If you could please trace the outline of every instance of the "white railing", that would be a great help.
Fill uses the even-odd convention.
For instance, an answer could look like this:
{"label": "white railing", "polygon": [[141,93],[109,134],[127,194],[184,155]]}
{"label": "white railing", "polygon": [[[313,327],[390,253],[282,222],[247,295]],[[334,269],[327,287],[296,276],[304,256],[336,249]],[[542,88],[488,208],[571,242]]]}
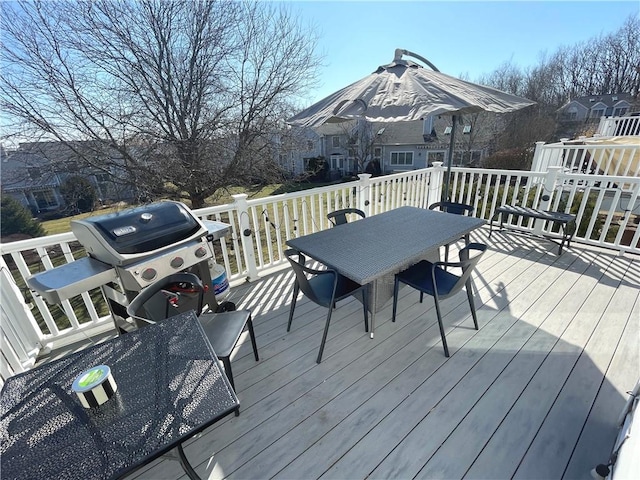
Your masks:
{"label": "white railing", "polygon": [[[359,207],[369,216],[406,205],[424,208],[439,199],[445,170],[439,163],[433,168],[412,171],[374,178],[363,174],[358,181],[257,199],[248,199],[247,195],[235,195],[233,203],[196,210],[198,216],[232,224],[232,234],[215,245],[216,262],[224,264],[231,282],[251,281],[286,263],[282,253],[288,239],[330,228],[326,213],[345,207]],[[639,206],[640,178],[564,173],[560,167],[539,172],[454,168],[451,180],[451,200],[474,205],[476,216],[489,220],[498,206],[508,204],[575,212],[579,217],[575,241],[617,249],[623,252],[640,253],[640,230],[637,225]],[[2,285],[0,380],[31,367],[42,349],[61,345],[98,332],[113,329],[113,324],[99,289],[85,293],[60,305],[51,306],[25,289],[25,278],[35,272],[49,269],[83,256],[84,252],[71,233],[62,234],[0,245]],[[533,230],[532,222],[517,221],[516,227],[526,230]],[[557,235],[549,224],[543,234]],[[543,227],[536,223],[536,233]]]}
{"label": "white railing", "polygon": [[635,136],[640,135],[640,115],[634,115],[636,116],[614,117],[602,117],[598,126],[597,133],[596,135],[603,136]]}
{"label": "white railing", "polygon": [[640,141],[628,144],[618,144],[609,139],[590,138],[569,143],[563,142],[548,144],[537,142],[531,169],[537,172],[546,171],[551,167],[559,166],[572,173],[601,174],[606,175],[640,177]]}

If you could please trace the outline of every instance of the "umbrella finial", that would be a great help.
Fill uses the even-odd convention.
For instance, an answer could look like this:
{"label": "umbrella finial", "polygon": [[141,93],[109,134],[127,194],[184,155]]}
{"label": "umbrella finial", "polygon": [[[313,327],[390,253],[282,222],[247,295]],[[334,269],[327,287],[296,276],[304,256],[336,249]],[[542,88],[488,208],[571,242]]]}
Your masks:
{"label": "umbrella finial", "polygon": [[422,56],[418,54],[409,51],[405,49],[395,49],[394,60],[395,63],[406,64],[406,60],[402,60],[402,56],[405,55],[416,58],[424,63],[434,71],[439,73],[439,70],[428,60]]}

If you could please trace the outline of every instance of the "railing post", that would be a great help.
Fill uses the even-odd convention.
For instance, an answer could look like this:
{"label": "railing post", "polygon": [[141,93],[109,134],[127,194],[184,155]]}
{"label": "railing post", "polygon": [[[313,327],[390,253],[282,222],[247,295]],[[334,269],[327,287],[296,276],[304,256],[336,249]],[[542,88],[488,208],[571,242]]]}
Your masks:
{"label": "railing post", "polygon": [[540,207],[539,208],[543,210],[548,210],[552,202],[559,175],[563,168],[559,166],[550,166],[544,178],[543,189],[543,193],[541,197]]}
{"label": "railing post", "polygon": [[365,174],[358,174],[359,180],[357,200],[358,200],[358,208],[363,211],[368,217],[370,215],[369,206],[371,203],[370,195],[371,196],[370,180],[373,175],[364,173]]}
{"label": "railing post", "polygon": [[535,148],[532,163],[531,171],[541,171],[544,169],[543,164],[543,152],[542,148],[545,143],[544,141],[535,142]]}
{"label": "railing post", "polygon": [[17,354],[22,354],[19,359],[22,368],[28,368],[34,365],[37,356],[43,346],[42,343],[44,338],[35,318],[25,302],[24,296],[15,282],[3,257],[0,257],[0,270],[2,271],[0,279],[1,289],[1,299],[2,307],[0,313],[2,324],[7,327],[13,327],[15,336],[21,345],[16,345],[12,346]]}
{"label": "railing post", "polygon": [[445,167],[443,167],[443,162],[433,162],[433,166],[428,187],[426,207],[434,203],[441,201],[443,182]]}
{"label": "railing post", "polygon": [[608,127],[609,121],[608,123],[608,119],[605,117],[601,117],[596,131],[596,135],[600,135],[605,136],[603,135],[608,135],[608,133],[605,133],[605,128]]}
{"label": "railing post", "polygon": [[[560,166],[550,166],[544,178],[543,185],[543,191],[540,198],[539,209],[542,210],[549,210],[553,200],[553,197],[560,172],[564,169]],[[542,232],[542,222],[537,222],[534,229],[534,233],[540,235]]]}
{"label": "railing post", "polygon": [[239,233],[242,246],[244,259],[247,270],[247,281],[254,281],[259,279],[259,277],[253,242],[249,210],[247,200],[248,194],[236,194],[232,196],[237,211],[239,223]]}

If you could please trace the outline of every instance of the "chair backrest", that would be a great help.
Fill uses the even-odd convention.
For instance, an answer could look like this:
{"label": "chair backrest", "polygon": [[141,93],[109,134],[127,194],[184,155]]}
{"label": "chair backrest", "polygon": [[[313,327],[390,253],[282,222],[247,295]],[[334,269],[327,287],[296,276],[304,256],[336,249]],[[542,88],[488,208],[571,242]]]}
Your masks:
{"label": "chair backrest", "polygon": [[130,303],[127,307],[127,313],[140,326],[146,323],[151,323],[166,319],[169,315],[169,301],[165,300],[163,311],[157,305],[155,309],[144,308],[144,317],[140,315],[140,311],[150,299],[169,286],[182,283],[192,285],[194,290],[198,294],[197,315],[201,314],[203,302],[204,287],[200,278],[196,275],[192,273],[176,273],[163,278],[144,288]]}
{"label": "chair backrest", "polygon": [[451,202],[438,202],[431,204],[428,208],[429,210],[433,210],[437,209],[444,212],[453,214],[462,215],[466,215],[471,216],[474,210],[473,206],[461,203]]}
{"label": "chair backrest", "polygon": [[347,215],[351,214],[355,214],[361,216],[359,217],[365,218],[366,216],[362,210],[354,208],[345,208],[328,213],[327,216],[328,220],[333,224],[333,226],[344,224],[348,222]]}
{"label": "chair backrest", "polygon": [[[460,262],[435,262],[432,271],[432,280],[434,285],[436,285],[436,280],[435,269],[439,267],[457,267],[462,269],[462,273],[454,285],[453,284],[447,292],[441,292],[438,288],[438,293],[444,297],[453,295],[460,291],[467,282],[480,259],[487,249],[487,245],[479,243],[470,243],[459,251]],[[472,251],[476,254],[471,256]]]}
{"label": "chair backrest", "polygon": [[[321,270],[313,269],[305,265],[306,259],[302,253],[294,249],[287,249],[284,253],[290,263],[295,274],[297,283],[300,289],[311,301],[322,306],[329,307],[331,298],[335,297],[335,292],[337,284],[337,273],[332,269]],[[316,292],[307,275],[316,277],[321,276],[326,276],[333,287],[332,292],[322,292],[324,295],[320,292]]]}

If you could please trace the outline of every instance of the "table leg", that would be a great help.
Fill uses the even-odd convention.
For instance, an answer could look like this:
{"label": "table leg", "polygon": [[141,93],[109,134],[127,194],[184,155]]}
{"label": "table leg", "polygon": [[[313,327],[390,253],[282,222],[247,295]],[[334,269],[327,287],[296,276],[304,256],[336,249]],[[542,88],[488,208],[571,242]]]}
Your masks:
{"label": "table leg", "polygon": [[369,312],[370,320],[370,338],[373,339],[374,337],[375,316],[375,312]]}
{"label": "table leg", "polygon": [[179,444],[177,448],[180,463],[188,477],[192,480],[202,480],[197,474],[190,464],[185,454],[181,444]]}

